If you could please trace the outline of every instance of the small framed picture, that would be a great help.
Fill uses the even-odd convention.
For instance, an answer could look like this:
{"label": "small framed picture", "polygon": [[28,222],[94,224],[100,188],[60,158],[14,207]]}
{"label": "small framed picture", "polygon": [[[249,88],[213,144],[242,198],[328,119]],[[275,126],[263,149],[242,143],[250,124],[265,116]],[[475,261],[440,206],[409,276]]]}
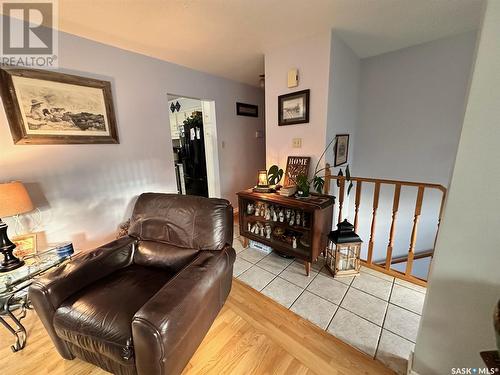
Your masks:
{"label": "small framed picture", "polygon": [[24,258],[30,255],[35,255],[37,247],[36,248],[37,242],[36,233],[32,233],[24,235],[15,237],[11,240],[16,246],[16,247],[13,253],[16,257]]}
{"label": "small framed picture", "polygon": [[239,116],[258,117],[258,106],[256,105],[241,103],[237,102],[236,105],[236,109],[238,117]]}
{"label": "small framed picture", "polygon": [[346,163],[348,158],[349,138],[349,134],[339,134],[341,135],[336,135],[336,143],[334,151],[335,155],[334,162],[334,166],[336,167]]}
{"label": "small framed picture", "polygon": [[282,126],[305,123],[309,123],[309,113],[310,91],[309,89],[305,90],[299,91],[293,93],[281,95],[278,98],[278,125]]}

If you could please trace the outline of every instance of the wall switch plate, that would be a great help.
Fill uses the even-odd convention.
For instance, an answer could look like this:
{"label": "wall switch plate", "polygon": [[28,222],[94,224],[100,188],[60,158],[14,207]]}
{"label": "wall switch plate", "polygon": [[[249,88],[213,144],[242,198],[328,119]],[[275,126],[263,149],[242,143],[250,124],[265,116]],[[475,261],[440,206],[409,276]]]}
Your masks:
{"label": "wall switch plate", "polygon": [[290,69],[288,72],[288,76],[287,80],[288,88],[298,87],[298,69],[294,68],[295,69]]}
{"label": "wall switch plate", "polygon": [[302,138],[293,138],[292,141],[292,148],[301,148],[302,144]]}

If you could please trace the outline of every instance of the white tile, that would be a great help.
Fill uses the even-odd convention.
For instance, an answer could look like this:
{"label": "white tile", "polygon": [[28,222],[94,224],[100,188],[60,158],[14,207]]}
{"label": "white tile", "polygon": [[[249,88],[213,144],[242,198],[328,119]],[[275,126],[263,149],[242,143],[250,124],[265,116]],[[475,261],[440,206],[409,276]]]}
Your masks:
{"label": "white tile", "polygon": [[372,275],[367,273],[362,273],[356,277],[352,283],[351,286],[378,297],[387,301],[390,295],[392,286],[392,282],[386,280]]}
{"label": "white tile", "polygon": [[387,302],[371,295],[351,287],[344,298],[340,306],[380,326],[382,326],[384,319],[385,312],[387,307]]}
{"label": "white tile", "polygon": [[325,267],[324,266],[321,270],[320,274],[325,276],[326,277],[334,279],[342,283],[347,285],[351,285],[352,281],[358,276],[341,276],[333,277],[330,271]]}
{"label": "white tile", "polygon": [[246,260],[254,264],[258,262],[267,255],[267,253],[263,251],[249,247],[249,248],[246,249],[240,252],[238,255],[239,256],[245,260]]}
{"label": "white tile", "polygon": [[388,330],[409,340],[415,342],[420,319],[420,316],[414,313],[394,305],[389,304],[383,328]]}
{"label": "white tile", "polygon": [[254,266],[249,269],[240,275],[238,278],[239,279],[253,288],[260,291],[272,280],[277,276],[256,266]]}
{"label": "white tile", "polygon": [[290,309],[292,311],[315,324],[321,328],[326,329],[338,307],[338,306],[316,295],[311,293],[306,290],[293,304]]}
{"label": "white tile", "polygon": [[348,286],[332,278],[328,278],[321,274],[319,274],[310,284],[306,289],[324,298],[335,304],[339,305],[341,301],[345,294],[348,289]]}
{"label": "white tile", "polygon": [[425,298],[425,294],[419,292],[415,290],[407,288],[401,285],[395,284],[393,288],[390,300],[391,303],[407,309],[421,315]]}
{"label": "white tile", "polygon": [[405,280],[395,278],[395,283],[406,287],[417,291],[425,294],[427,290],[426,288],[419,285],[414,284]]}
{"label": "white tile", "polygon": [[311,266],[312,268],[313,269],[319,272],[324,266],[325,264],[325,259],[321,256],[319,256],[316,262],[312,262]]}
{"label": "white tile", "polygon": [[343,341],[355,347],[369,355],[374,357],[381,330],[381,328],[376,325],[365,320],[346,310],[339,308],[336,313],[328,329],[328,331]]}
{"label": "white tile", "polygon": [[405,375],[407,370],[407,365],[410,354],[413,351],[415,344],[384,329],[383,328],[376,356],[376,358],[400,375]]}
{"label": "white tile", "polygon": [[395,278],[391,276],[378,271],[364,266],[361,266],[360,272],[367,273],[372,275],[386,280],[392,282],[394,279]]}
{"label": "white tile", "polygon": [[242,252],[246,248],[243,245],[241,240],[239,239],[241,238],[237,238],[233,240],[233,247],[235,250],[236,254],[238,254]]}
{"label": "white tile", "polygon": [[308,277],[306,274],[305,268],[302,262],[295,260],[280,274],[280,278],[281,277],[287,280],[300,287],[305,288],[314,278],[319,273],[312,268]]}
{"label": "white tile", "polygon": [[279,277],[277,277],[262,290],[263,294],[271,298],[285,307],[289,308],[298,297],[302,293],[303,289]]}
{"label": "white tile", "polygon": [[264,269],[277,275],[283,271],[294,259],[289,259],[281,257],[273,252],[258,262],[258,266]]}
{"label": "white tile", "polygon": [[237,277],[247,270],[248,269],[253,266],[252,263],[249,262],[241,258],[237,257],[234,263],[233,268],[233,277]]}

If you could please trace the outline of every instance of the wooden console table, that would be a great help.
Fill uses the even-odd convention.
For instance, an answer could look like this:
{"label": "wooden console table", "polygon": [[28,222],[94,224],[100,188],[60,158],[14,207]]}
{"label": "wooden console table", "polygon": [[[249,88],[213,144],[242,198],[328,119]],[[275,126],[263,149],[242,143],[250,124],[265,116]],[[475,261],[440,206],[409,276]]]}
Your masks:
{"label": "wooden console table", "polygon": [[[327,239],[332,227],[333,207],[336,197],[324,195],[312,195],[307,198],[298,198],[282,196],[276,193],[257,193],[249,189],[238,193],[240,235],[244,237],[246,248],[249,239],[256,241],[269,246],[279,253],[295,257],[304,261],[306,273],[309,276],[311,263],[317,260],[318,256],[326,249]],[[300,215],[300,219],[291,225],[288,215]],[[279,212],[282,214],[271,217],[265,215],[266,210],[273,212]],[[255,215],[255,206],[260,208],[259,216]],[[270,227],[271,235],[267,234]],[[264,227],[264,233],[259,229]],[[258,231],[251,231],[257,227]]]}

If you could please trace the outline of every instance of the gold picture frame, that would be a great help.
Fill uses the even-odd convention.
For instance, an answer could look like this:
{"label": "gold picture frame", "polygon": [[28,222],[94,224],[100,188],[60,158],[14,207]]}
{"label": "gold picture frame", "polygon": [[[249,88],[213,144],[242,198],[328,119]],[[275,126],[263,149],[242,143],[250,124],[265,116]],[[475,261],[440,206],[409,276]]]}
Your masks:
{"label": "gold picture frame", "polygon": [[30,233],[12,238],[12,241],[16,246],[13,253],[16,257],[21,258],[21,259],[31,255],[35,255],[37,252],[37,237],[36,233]]}

